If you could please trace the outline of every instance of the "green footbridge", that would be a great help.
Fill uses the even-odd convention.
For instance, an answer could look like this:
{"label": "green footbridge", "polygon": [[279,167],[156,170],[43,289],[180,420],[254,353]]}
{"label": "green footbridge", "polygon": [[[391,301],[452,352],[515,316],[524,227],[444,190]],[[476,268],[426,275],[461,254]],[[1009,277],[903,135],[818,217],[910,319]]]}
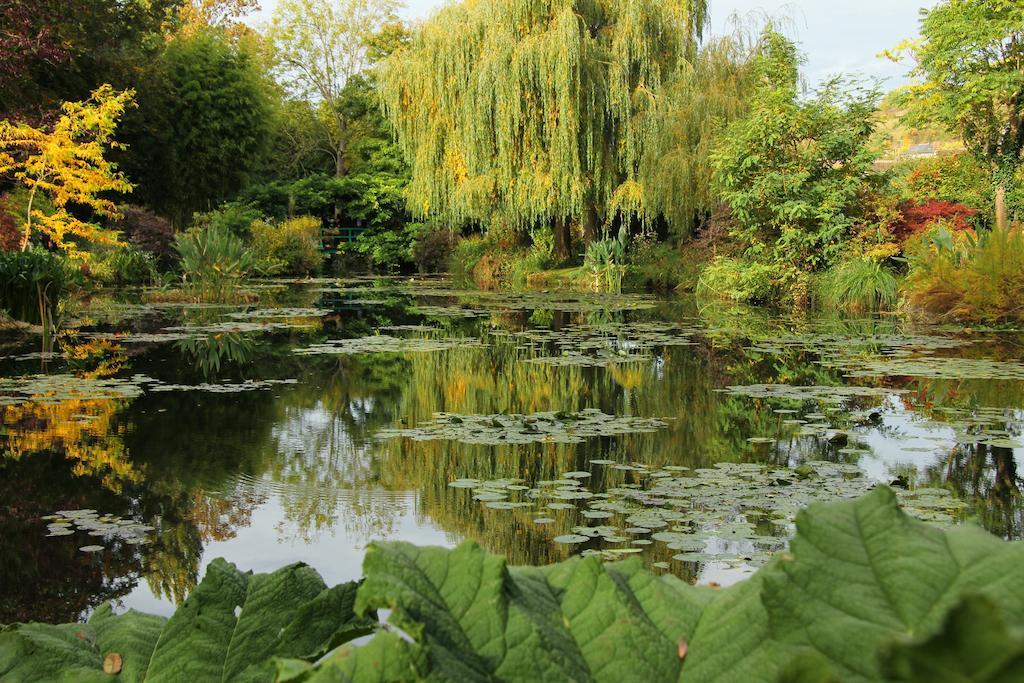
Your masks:
{"label": "green footbridge", "polygon": [[353,242],[364,232],[368,229],[366,226],[344,226],[338,227],[331,226],[320,228],[320,241],[321,249],[324,253],[332,255],[338,253],[341,245]]}

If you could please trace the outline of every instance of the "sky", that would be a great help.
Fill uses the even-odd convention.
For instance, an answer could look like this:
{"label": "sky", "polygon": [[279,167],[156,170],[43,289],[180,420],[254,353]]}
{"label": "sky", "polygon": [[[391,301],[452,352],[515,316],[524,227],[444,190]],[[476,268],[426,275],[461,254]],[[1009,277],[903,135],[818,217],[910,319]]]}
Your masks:
{"label": "sky", "polygon": [[[729,29],[733,16],[742,19],[764,16],[783,19],[787,34],[797,40],[808,59],[804,74],[809,86],[838,74],[856,75],[882,79],[884,88],[892,88],[904,82],[908,66],[876,57],[880,53],[917,34],[920,7],[934,5],[935,0],[711,0],[711,33],[720,34]],[[405,16],[410,19],[426,18],[447,0],[406,0]],[[264,17],[270,15],[276,0],[262,0]]]}

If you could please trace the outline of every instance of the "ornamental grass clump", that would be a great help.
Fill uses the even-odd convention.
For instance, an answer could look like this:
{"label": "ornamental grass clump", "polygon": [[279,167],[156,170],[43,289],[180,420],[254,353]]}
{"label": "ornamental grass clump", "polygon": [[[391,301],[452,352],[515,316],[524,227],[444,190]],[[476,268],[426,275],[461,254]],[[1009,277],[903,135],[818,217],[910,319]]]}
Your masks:
{"label": "ornamental grass clump", "polygon": [[839,264],[819,276],[816,289],[816,297],[819,304],[830,309],[857,313],[895,308],[899,298],[899,282],[891,270],[879,262],[863,258],[855,258]]}
{"label": "ornamental grass clump", "polygon": [[993,230],[978,234],[972,231],[956,232],[943,224],[911,240],[907,248],[909,272],[905,285],[908,300],[913,308],[944,317],[967,321],[1001,323],[1024,320],[1024,227],[1018,225],[1008,230]]}

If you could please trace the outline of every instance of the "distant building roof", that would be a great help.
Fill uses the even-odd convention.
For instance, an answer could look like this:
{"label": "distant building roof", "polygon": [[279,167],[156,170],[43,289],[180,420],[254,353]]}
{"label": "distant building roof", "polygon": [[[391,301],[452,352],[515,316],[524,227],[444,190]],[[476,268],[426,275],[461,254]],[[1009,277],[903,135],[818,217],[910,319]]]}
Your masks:
{"label": "distant building roof", "polygon": [[905,157],[912,157],[935,156],[937,153],[937,149],[935,143],[925,143],[911,146],[904,154]]}

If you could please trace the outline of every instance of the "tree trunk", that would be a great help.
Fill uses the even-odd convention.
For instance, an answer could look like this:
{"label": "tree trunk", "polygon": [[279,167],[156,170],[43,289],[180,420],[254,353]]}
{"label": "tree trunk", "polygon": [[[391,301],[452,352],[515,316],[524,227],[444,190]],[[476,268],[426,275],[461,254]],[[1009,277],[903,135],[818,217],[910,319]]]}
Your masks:
{"label": "tree trunk", "polygon": [[995,209],[996,229],[1004,231],[1008,229],[1008,213],[1006,203],[1006,186],[1005,182],[999,182],[996,188],[995,197]]}
{"label": "tree trunk", "polygon": [[26,226],[21,240],[20,249],[23,252],[27,250],[31,238],[32,224],[32,212],[34,197],[38,188],[38,183],[32,187],[29,196],[26,214]]}
{"label": "tree trunk", "polygon": [[564,218],[556,218],[553,225],[554,239],[554,253],[557,258],[564,261],[570,257],[571,249],[571,234],[569,222]]}
{"label": "tree trunk", "polygon": [[[346,129],[346,123],[343,116],[337,116],[338,132],[338,141],[336,146],[335,161],[335,177],[340,179],[344,177],[347,171],[344,160],[346,149],[345,135]],[[336,223],[340,221],[341,213],[341,206],[335,201],[334,210],[334,218]]]}
{"label": "tree trunk", "polygon": [[596,210],[591,204],[585,210],[583,218],[583,232],[585,244],[589,244],[598,239],[599,219]]}

